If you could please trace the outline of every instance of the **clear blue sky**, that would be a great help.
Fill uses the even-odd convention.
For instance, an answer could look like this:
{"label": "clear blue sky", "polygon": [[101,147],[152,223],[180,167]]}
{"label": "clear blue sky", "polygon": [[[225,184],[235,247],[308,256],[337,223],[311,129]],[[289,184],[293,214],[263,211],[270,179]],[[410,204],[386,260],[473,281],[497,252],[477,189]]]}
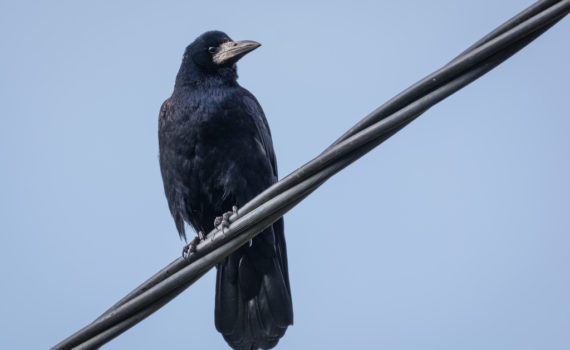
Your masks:
{"label": "clear blue sky", "polygon": [[[142,281],[179,255],[182,248],[164,197],[158,164],[157,117],[161,102],[170,95],[185,45],[207,29],[225,30],[232,38],[258,40],[263,46],[239,62],[240,83],[258,96],[271,124],[281,177],[311,159],[363,116],[412,83],[440,67],[485,34],[532,3],[528,1],[470,1],[256,2],[77,2],[0,2],[0,98],[2,111],[0,133],[0,275],[0,349],[47,349],[89,322]],[[570,73],[570,18],[565,19],[506,63],[438,105],[373,152],[335,177],[285,216],[295,321],[277,349],[570,349],[570,341]],[[106,349],[227,349],[213,322],[215,274],[211,272],[173,302],[108,345]]]}

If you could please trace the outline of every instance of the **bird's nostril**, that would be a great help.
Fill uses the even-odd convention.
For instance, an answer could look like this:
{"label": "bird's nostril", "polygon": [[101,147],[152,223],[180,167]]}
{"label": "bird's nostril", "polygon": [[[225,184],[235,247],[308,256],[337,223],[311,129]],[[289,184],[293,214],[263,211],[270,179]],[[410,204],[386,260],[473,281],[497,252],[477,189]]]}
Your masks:
{"label": "bird's nostril", "polygon": [[232,45],[232,46],[236,46],[239,44],[237,42],[233,42]]}

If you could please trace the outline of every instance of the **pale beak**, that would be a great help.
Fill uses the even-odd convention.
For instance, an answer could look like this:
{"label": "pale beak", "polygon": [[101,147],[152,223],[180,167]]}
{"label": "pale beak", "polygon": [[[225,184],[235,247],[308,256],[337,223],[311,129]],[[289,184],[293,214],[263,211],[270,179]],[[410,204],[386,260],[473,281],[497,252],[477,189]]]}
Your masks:
{"label": "pale beak", "polygon": [[217,52],[213,56],[213,62],[219,65],[230,63],[232,64],[235,63],[245,55],[250,52],[262,45],[258,42],[247,40],[242,41],[232,41],[226,42],[220,45]]}

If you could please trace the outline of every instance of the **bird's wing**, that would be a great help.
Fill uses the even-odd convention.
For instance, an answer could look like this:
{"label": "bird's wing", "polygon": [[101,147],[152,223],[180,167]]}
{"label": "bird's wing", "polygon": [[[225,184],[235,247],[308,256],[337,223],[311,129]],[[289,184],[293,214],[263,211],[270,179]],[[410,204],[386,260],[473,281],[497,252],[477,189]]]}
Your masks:
{"label": "bird's wing", "polygon": [[263,110],[254,95],[244,89],[246,93],[244,98],[244,102],[254,117],[256,127],[259,140],[271,164],[276,181],[279,173],[278,172],[275,153],[273,147],[272,138],[269,126]]}
{"label": "bird's wing", "polygon": [[177,229],[181,238],[186,239],[183,215],[180,208],[181,204],[181,200],[177,196],[176,191],[173,185],[172,173],[172,169],[168,169],[166,158],[167,158],[166,142],[168,142],[168,138],[166,134],[169,132],[168,127],[168,121],[171,111],[170,106],[171,102],[169,97],[162,103],[159,114],[159,138],[160,164],[161,172],[163,179],[164,188],[171,214],[173,217]]}
{"label": "bird's wing", "polygon": [[[250,104],[249,109],[255,110],[254,114],[260,118],[256,118],[256,126],[258,130],[258,134],[272,167],[276,182],[278,178],[278,172],[275,153],[274,151],[271,133],[266,117],[257,99],[250,93],[246,89],[247,93],[246,103]],[[289,295],[291,295],[289,282],[288,271],[287,251],[285,238],[284,235],[284,221],[282,217],[273,224],[275,236],[275,240],[278,257],[283,272]]]}

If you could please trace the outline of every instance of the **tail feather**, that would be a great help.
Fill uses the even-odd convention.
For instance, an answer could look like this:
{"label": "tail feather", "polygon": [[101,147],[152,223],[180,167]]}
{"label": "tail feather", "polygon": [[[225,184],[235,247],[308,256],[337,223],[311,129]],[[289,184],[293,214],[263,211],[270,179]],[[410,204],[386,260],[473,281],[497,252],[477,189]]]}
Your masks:
{"label": "tail feather", "polygon": [[[281,255],[281,249],[277,249],[270,260],[263,257],[263,269],[260,269],[259,253],[254,256],[249,255],[248,246],[233,253],[223,263],[218,266],[217,276],[215,321],[217,328],[231,347],[237,350],[269,349],[274,347],[285,333],[288,326],[293,323],[293,314],[291,297],[289,288],[287,267]],[[279,244],[284,244],[284,237],[279,237]],[[282,236],[282,231],[276,230],[277,236]],[[254,239],[253,246],[257,245]]]}

